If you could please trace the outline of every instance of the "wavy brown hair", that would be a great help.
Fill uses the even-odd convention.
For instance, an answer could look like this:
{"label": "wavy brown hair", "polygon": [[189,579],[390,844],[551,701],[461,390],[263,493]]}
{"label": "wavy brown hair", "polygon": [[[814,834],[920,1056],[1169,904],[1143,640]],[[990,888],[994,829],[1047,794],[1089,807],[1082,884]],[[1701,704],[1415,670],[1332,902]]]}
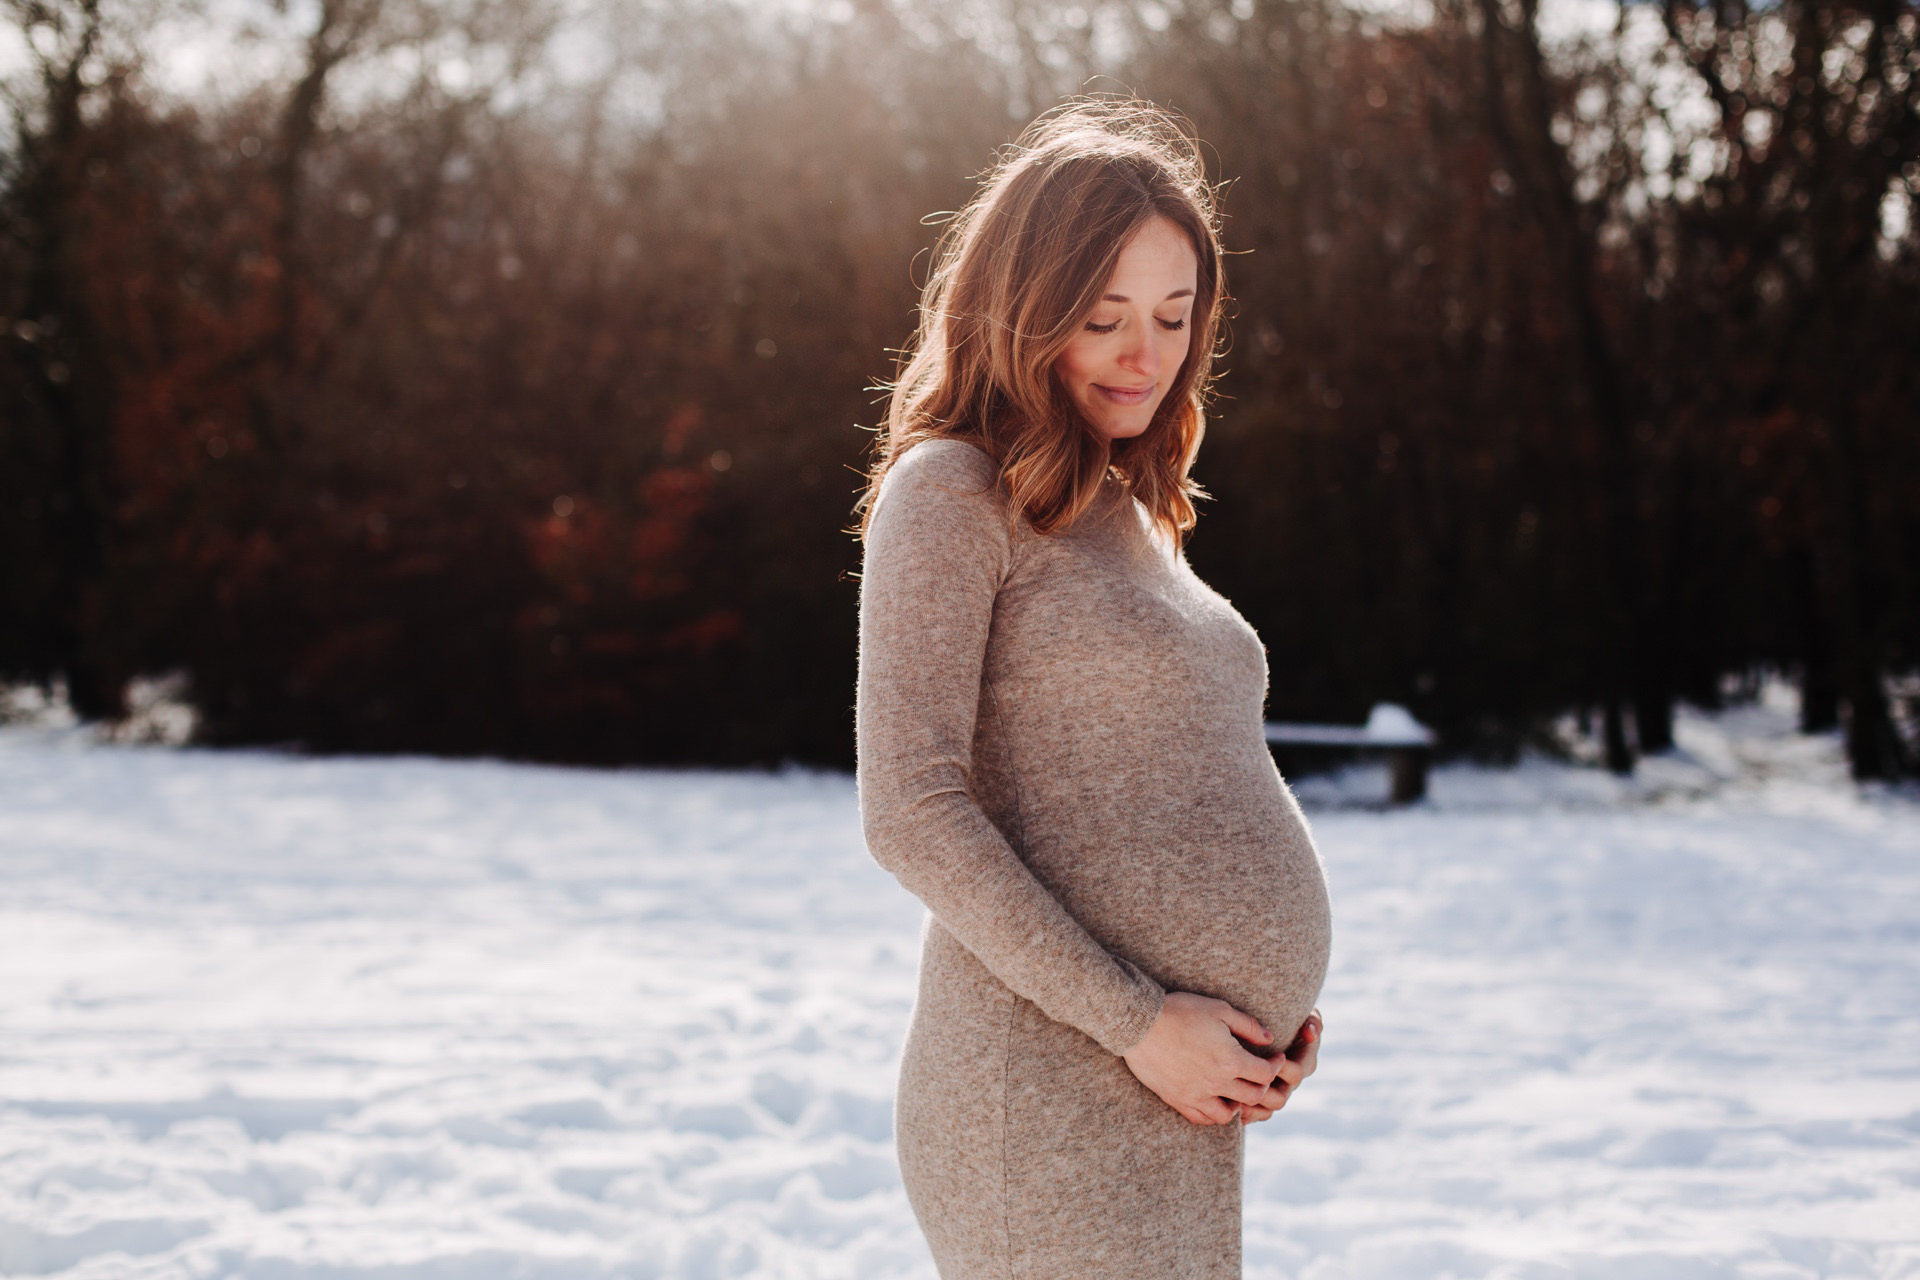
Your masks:
{"label": "wavy brown hair", "polygon": [[[1188,475],[1201,440],[1225,295],[1215,201],[1196,144],[1179,120],[1149,102],[1091,97],[1070,102],[1036,119],[983,177],[977,195],[950,221],[935,250],[934,267],[920,299],[918,333],[904,353],[860,506],[862,534],[885,472],[913,444],[931,438],[960,438],[977,444],[995,460],[1012,508],[1042,534],[1067,527],[1091,505],[1105,476],[1115,474],[1170,536],[1180,537],[1196,523],[1195,499],[1205,495]],[[1199,261],[1190,351],[1145,433],[1111,441],[1086,420],[1054,374],[1054,362],[1096,305],[1127,241],[1148,222],[1164,216],[1187,233]]]}

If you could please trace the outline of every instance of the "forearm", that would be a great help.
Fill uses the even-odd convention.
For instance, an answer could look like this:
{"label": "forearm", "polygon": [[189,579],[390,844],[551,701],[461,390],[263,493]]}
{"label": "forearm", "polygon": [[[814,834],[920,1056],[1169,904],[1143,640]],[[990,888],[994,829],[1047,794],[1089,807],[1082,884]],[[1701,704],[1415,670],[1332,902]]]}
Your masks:
{"label": "forearm", "polygon": [[928,794],[902,806],[875,803],[866,829],[872,855],[928,906],[936,920],[1015,993],[1035,1003],[1048,1016],[1078,1028],[1113,1053],[1122,1054],[1140,1040],[1158,1017],[1164,992],[1157,983],[1129,962],[1105,950],[1035,877],[964,790]]}

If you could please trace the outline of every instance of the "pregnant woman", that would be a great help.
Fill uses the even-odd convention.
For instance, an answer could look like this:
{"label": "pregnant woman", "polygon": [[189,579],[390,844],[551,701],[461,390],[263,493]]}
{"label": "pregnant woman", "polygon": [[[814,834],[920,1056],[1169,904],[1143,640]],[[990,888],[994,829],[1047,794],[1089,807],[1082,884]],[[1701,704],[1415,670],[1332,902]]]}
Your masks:
{"label": "pregnant woman", "polygon": [[858,721],[859,798],[870,852],[929,907],[918,993],[901,1069],[896,1117],[899,1160],[910,1198],[945,1280],[1238,1278],[1243,1123],[1269,1117],[1313,1068],[1321,1024],[1313,1009],[1329,957],[1329,910],[1322,870],[1305,821],[1264,746],[1265,652],[1249,624],[1190,570],[1180,547],[1195,518],[1189,470],[1199,445],[1224,286],[1212,199],[1193,146],[1168,118],[1144,103],[1080,102],[1042,117],[1004,157],[944,235],[865,499]]}

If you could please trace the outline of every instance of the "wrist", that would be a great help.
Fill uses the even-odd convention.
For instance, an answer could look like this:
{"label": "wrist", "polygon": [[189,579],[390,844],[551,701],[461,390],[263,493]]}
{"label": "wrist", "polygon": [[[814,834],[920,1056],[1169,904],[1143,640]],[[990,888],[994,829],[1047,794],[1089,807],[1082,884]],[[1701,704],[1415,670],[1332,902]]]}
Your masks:
{"label": "wrist", "polygon": [[1160,1022],[1165,1012],[1166,993],[1155,985],[1149,999],[1143,999],[1139,1007],[1123,1032],[1115,1037],[1115,1042],[1123,1046],[1114,1050],[1117,1057],[1126,1058],[1137,1050]]}

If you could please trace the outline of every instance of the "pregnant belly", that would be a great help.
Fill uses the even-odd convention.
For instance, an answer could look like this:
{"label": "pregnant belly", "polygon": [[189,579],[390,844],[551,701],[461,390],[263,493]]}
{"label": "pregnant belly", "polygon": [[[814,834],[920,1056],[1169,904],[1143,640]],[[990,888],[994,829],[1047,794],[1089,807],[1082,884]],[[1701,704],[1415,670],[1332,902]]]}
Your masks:
{"label": "pregnant belly", "polygon": [[1163,927],[1143,930],[1137,944],[1146,959],[1138,962],[1169,990],[1185,990],[1222,999],[1259,1019],[1277,1037],[1276,1049],[1283,1049],[1317,1002],[1326,973],[1330,951],[1330,916],[1325,881],[1309,847],[1304,857],[1274,857],[1252,876],[1243,852],[1210,880],[1210,891],[1196,893],[1169,912]]}
{"label": "pregnant belly", "polygon": [[1145,816],[1118,840],[1109,826],[1099,842],[1073,840],[1077,856],[1043,858],[1035,870],[1083,925],[1111,951],[1131,961],[1167,988],[1224,999],[1267,1025],[1283,1049],[1317,1001],[1327,970],[1331,940],[1329,900],[1321,865],[1304,822],[1283,790],[1272,803],[1213,809],[1210,817],[1170,823]]}

